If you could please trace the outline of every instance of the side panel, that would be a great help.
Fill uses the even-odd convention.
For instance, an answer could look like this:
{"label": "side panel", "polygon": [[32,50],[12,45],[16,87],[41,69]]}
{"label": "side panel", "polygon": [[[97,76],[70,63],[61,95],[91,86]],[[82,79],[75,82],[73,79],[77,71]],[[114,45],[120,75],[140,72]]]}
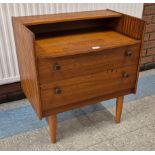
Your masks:
{"label": "side panel", "polygon": [[123,15],[120,19],[119,23],[117,24],[116,29],[117,31],[133,38],[138,39],[136,40],[141,40],[141,47],[139,53],[139,59],[138,57],[139,62],[137,68],[137,79],[135,83],[135,86],[134,93],[136,93],[138,81],[139,74],[139,70],[141,57],[141,51],[143,46],[143,42],[145,29],[145,21],[142,20],[134,17],[132,17],[128,15]]}
{"label": "side panel", "polygon": [[144,29],[145,25],[145,22],[142,20],[134,17],[128,16],[130,15],[125,15],[123,14],[119,21],[115,26],[116,31],[124,34],[135,39],[140,40],[142,39]]}
{"label": "side panel", "polygon": [[21,82],[22,88],[26,96],[29,100],[37,114],[39,118],[42,118],[41,106],[40,95],[40,91],[39,86],[37,69],[36,65],[36,61],[34,51],[35,50],[34,46],[34,42],[35,38],[33,33],[30,31],[24,26],[18,22],[19,21],[13,18],[13,25],[15,40],[17,53],[19,69],[20,73]]}

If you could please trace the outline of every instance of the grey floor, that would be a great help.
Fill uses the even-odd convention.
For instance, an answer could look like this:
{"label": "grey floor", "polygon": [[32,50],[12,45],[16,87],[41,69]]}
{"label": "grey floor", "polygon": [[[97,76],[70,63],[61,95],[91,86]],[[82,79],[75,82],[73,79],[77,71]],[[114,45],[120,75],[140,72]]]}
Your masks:
{"label": "grey floor", "polygon": [[[36,117],[31,115],[30,111],[26,109],[26,107],[30,108],[30,106],[26,99],[10,103],[0,105],[0,117],[4,119],[0,121],[1,125],[0,130],[1,134],[0,143],[0,150],[86,150],[105,150],[109,151],[120,150],[155,150],[155,94],[152,94],[145,96],[131,100],[125,101],[124,108],[123,106],[122,120],[120,124],[116,124],[114,120],[115,108],[114,104],[110,106],[102,106],[102,108],[97,108],[101,106],[99,106],[94,110],[94,106],[85,107],[81,109],[74,110],[61,115],[59,119],[57,131],[57,144],[50,144],[49,134],[49,130],[46,121],[38,121]],[[150,76],[155,76],[155,70],[150,70],[140,74],[140,78]],[[19,114],[22,110],[23,115],[27,115],[23,118],[22,122],[18,123],[23,116],[19,115],[15,116],[19,110]],[[9,125],[1,121],[5,120],[5,116],[7,121],[11,120]],[[31,128],[27,127],[30,126],[28,123],[27,116],[31,122]],[[24,114],[23,111],[27,110],[27,114]],[[16,132],[20,129],[24,132]],[[153,86],[155,80],[151,82]],[[31,117],[35,117],[33,122]],[[23,128],[29,128],[25,131]],[[102,102],[101,105],[105,105]]]}

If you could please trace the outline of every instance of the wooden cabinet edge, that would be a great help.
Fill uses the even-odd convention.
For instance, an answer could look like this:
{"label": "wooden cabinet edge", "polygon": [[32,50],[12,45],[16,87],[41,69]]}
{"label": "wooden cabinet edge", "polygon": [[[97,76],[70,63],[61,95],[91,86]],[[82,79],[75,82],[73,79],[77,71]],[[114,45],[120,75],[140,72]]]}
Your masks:
{"label": "wooden cabinet edge", "polygon": [[[34,78],[35,78],[34,82],[29,76],[29,79],[22,79],[24,78],[20,77],[21,80],[21,86],[26,96],[30,96],[30,95],[27,89],[31,89],[30,90],[32,89],[30,88],[32,83],[34,84],[35,82],[35,87],[36,91],[34,97],[35,97],[35,101],[33,98],[32,100],[28,97],[29,100],[33,108],[36,112],[39,119],[42,119],[41,103],[40,94],[40,90],[38,76],[38,72],[36,62],[38,60],[36,60],[34,43],[35,37],[33,32],[32,32],[26,27],[21,24],[16,17],[12,17],[13,29],[14,35],[17,54],[18,62],[18,64],[25,63],[27,63],[27,64],[20,65],[19,64],[19,68],[20,76],[22,75],[22,72],[26,71],[27,67],[28,64],[29,68],[29,69],[33,68],[33,71],[35,75]],[[26,49],[24,44],[26,44],[25,40],[30,40],[27,46],[33,49],[28,51],[32,52],[31,53],[31,62],[35,64],[34,65],[30,67],[29,64],[26,62],[30,60],[28,60],[24,62],[24,56],[19,52],[27,52],[27,49]],[[20,33],[22,33],[22,37],[21,35]],[[27,38],[27,39],[24,38],[28,37]],[[25,81],[27,80],[28,82]],[[18,37],[18,41],[17,39]]]}
{"label": "wooden cabinet edge", "polygon": [[137,90],[138,82],[139,72],[141,59],[142,55],[142,51],[144,43],[144,35],[146,28],[146,23],[144,20],[143,33],[141,39],[141,45],[140,49],[139,62],[137,69],[137,77],[135,85],[134,93],[136,94]]}

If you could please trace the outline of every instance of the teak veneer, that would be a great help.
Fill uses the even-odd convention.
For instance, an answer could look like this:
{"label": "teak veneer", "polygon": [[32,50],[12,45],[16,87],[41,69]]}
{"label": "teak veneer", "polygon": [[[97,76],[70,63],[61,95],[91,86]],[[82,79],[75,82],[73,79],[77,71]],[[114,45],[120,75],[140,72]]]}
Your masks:
{"label": "teak veneer", "polygon": [[110,10],[98,11],[92,11],[69,13],[46,15],[15,17],[12,18],[19,68],[22,88],[26,96],[32,105],[39,118],[48,117],[51,138],[51,142],[55,143],[56,139],[57,113],[58,113],[101,101],[113,98],[117,98],[116,107],[116,122],[120,123],[123,104],[123,96],[132,93],[136,93],[137,84],[139,72],[140,55],[143,42],[145,23],[143,20],[127,15]]}

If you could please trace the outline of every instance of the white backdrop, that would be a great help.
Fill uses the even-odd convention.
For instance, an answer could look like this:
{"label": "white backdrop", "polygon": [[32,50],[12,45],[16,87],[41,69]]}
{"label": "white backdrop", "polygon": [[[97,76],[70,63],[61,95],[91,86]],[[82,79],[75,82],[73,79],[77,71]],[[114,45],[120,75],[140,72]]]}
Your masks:
{"label": "white backdrop", "polygon": [[94,3],[87,4],[81,3],[82,4],[78,3],[70,4],[72,3],[60,4],[53,3],[49,4],[36,4],[30,3],[32,4],[0,4],[0,85],[4,84],[9,83],[15,82],[20,80],[18,69],[18,65],[17,60],[15,46],[12,28],[11,17],[12,16],[36,15],[41,14],[49,14],[65,12],[73,12],[91,10],[103,10],[108,8],[111,9],[141,18],[143,9],[143,5],[142,3],[138,4],[139,3],[133,4],[135,3],[129,4],[130,3],[125,4],[115,3],[114,4],[110,3],[104,3],[100,4],[98,3],[94,4]]}

